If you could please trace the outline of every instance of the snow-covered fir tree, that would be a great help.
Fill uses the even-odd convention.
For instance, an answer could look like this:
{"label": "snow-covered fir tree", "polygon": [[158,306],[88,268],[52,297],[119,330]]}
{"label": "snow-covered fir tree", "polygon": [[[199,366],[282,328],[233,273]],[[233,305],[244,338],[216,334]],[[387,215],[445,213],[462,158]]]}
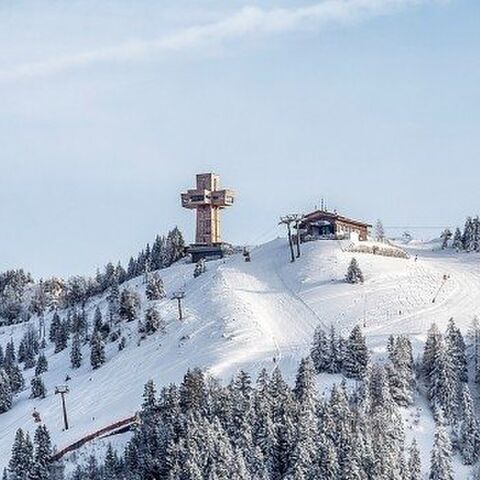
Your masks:
{"label": "snow-covered fir tree", "polygon": [[42,353],[44,352],[40,353],[37,359],[37,361],[35,369],[35,375],[40,375],[48,371],[48,362],[46,357],[44,353]]}
{"label": "snow-covered fir tree", "polygon": [[0,413],[3,413],[9,410],[12,406],[13,399],[13,395],[10,383],[10,379],[4,369],[0,369]]}
{"label": "snow-covered fir tree", "polygon": [[104,340],[107,338],[110,333],[110,326],[108,322],[104,322],[103,316],[99,307],[97,306],[94,313],[93,321],[93,325],[92,336],[97,332],[101,335]]}
{"label": "snow-covered fir tree", "polygon": [[145,334],[150,335],[158,331],[163,332],[165,331],[165,323],[162,318],[158,309],[153,305],[147,309],[145,314],[144,325]]}
{"label": "snow-covered fir tree", "polygon": [[146,288],[146,296],[148,300],[152,301],[156,300],[160,300],[166,297],[165,287],[163,281],[157,273],[154,273],[149,275]]}
{"label": "snow-covered fir tree", "polygon": [[380,242],[383,242],[385,239],[385,230],[382,221],[379,219],[378,219],[375,225],[375,239]]}
{"label": "snow-covered fir tree", "polygon": [[463,339],[452,320],[450,320],[446,338],[441,334],[435,324],[430,328],[425,345],[422,363],[422,370],[427,388],[427,394],[433,409],[440,407],[448,423],[456,419],[461,406],[463,386],[463,382],[466,378],[466,369],[465,346]]}
{"label": "snow-covered fir tree", "polygon": [[461,230],[457,227],[453,236],[452,247],[454,250],[459,251],[463,249],[463,245],[462,236]]}
{"label": "snow-covered fir tree", "polygon": [[50,324],[49,334],[49,338],[50,342],[54,343],[57,336],[57,331],[60,327],[61,323],[61,319],[58,313],[58,312],[55,311],[51,321]]}
{"label": "snow-covered fir tree", "polygon": [[347,340],[345,354],[343,361],[343,372],[347,377],[357,379],[359,380],[364,378],[366,374],[369,358],[368,348],[367,348],[364,335],[362,333],[360,326],[356,325],[352,330]]}
{"label": "snow-covered fir tree", "polygon": [[111,323],[115,323],[119,315],[120,307],[120,293],[118,281],[114,281],[111,286],[107,297],[108,305],[108,311],[109,319]]}
{"label": "snow-covered fir tree", "polygon": [[450,229],[448,228],[446,228],[442,233],[440,237],[442,240],[442,249],[446,249],[449,245],[449,242],[452,237],[452,233]]}
{"label": "snow-covered fir tree", "polygon": [[475,383],[480,383],[480,322],[475,315],[469,328],[467,339],[468,339],[468,346],[467,344],[469,358],[472,360],[473,366],[473,376]]}
{"label": "snow-covered fir tree", "polygon": [[432,480],[453,480],[452,457],[452,448],[449,436],[444,424],[442,412],[440,410],[437,414],[437,424],[434,437],[434,442],[431,454],[430,472],[429,479]]}
{"label": "snow-covered fir tree", "polygon": [[330,343],[324,330],[322,326],[318,326],[315,330],[310,355],[316,370],[318,374],[319,373],[326,371],[329,363],[330,355]]}
{"label": "snow-covered fir tree", "polygon": [[30,398],[41,398],[39,399],[45,398],[47,391],[42,378],[41,376],[34,376],[31,381],[31,391]]}
{"label": "snow-covered fir tree", "polygon": [[70,332],[70,328],[68,320],[62,320],[58,325],[55,330],[55,336],[54,340],[55,348],[55,353],[58,353],[66,349],[68,345],[68,341]]}
{"label": "snow-covered fir tree", "polygon": [[399,406],[409,406],[413,401],[413,392],[415,388],[415,378],[414,363],[411,343],[408,337],[403,335],[396,338],[391,337],[392,344],[389,344],[389,357],[391,364],[386,366],[389,377],[390,389],[393,398]]}
{"label": "snow-covered fir tree", "polygon": [[135,320],[137,318],[137,314],[140,307],[140,299],[137,293],[128,289],[124,289],[121,293],[119,307],[119,314],[122,319],[128,322]]}
{"label": "snow-covered fir tree", "polygon": [[8,466],[8,480],[28,480],[33,464],[33,446],[28,433],[24,433],[22,429],[18,429],[16,433]]}
{"label": "snow-covered fir tree", "polygon": [[25,382],[21,370],[16,361],[15,347],[12,339],[7,345],[4,358],[3,367],[9,379],[11,389],[14,394],[18,393],[20,391],[24,388]]}
{"label": "snow-covered fir tree", "polygon": [[72,369],[77,369],[81,367],[82,361],[82,345],[81,340],[79,334],[75,334],[73,338],[71,347],[70,356],[70,361]]}
{"label": "snow-covered fir tree", "polygon": [[103,325],[103,319],[101,311],[99,307],[97,306],[94,313],[93,322],[93,331],[94,333],[99,332],[101,333]]}
{"label": "snow-covered fir tree", "polygon": [[423,356],[422,361],[422,372],[425,378],[429,378],[434,364],[437,353],[439,347],[438,346],[442,338],[442,336],[436,324],[434,322],[430,327],[427,333],[426,343],[425,341]]}
{"label": "snow-covered fir tree", "polygon": [[468,386],[466,384],[463,389],[462,410],[459,439],[461,455],[463,460],[466,465],[472,465],[478,460],[480,445],[480,434],[479,425]]}
{"label": "snow-covered fir tree", "polygon": [[420,452],[417,443],[415,439],[413,439],[411,445],[409,449],[408,460],[407,480],[422,480],[421,461]]}
{"label": "snow-covered fir tree", "polygon": [[34,450],[32,466],[28,476],[29,480],[54,480],[51,468],[51,456],[53,452],[50,435],[45,425],[39,425],[35,431],[33,443],[34,443]]}
{"label": "snow-covered fir tree", "polygon": [[98,331],[92,338],[91,344],[90,363],[93,369],[97,369],[103,365],[106,361],[105,352],[105,348],[103,340],[100,333]]}
{"label": "snow-covered fir tree", "polygon": [[364,279],[363,274],[356,259],[357,258],[352,258],[346,273],[345,279],[347,283],[355,284],[364,282]]}
{"label": "snow-covered fir tree", "polygon": [[445,338],[448,355],[453,365],[455,372],[457,382],[468,382],[468,373],[466,351],[466,345],[461,332],[456,326],[452,317],[448,323],[447,329],[445,334]]}
{"label": "snow-covered fir tree", "polygon": [[86,338],[88,334],[88,321],[87,321],[85,309],[79,310],[74,310],[72,317],[72,321],[71,332],[73,336],[77,335],[77,334],[83,338]]}

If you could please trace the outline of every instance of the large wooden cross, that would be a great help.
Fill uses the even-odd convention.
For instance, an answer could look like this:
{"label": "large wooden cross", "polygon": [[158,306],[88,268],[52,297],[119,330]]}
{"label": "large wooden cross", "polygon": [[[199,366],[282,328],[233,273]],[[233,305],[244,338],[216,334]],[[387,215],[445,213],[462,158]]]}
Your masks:
{"label": "large wooden cross", "polygon": [[220,210],[232,206],[234,202],[235,194],[232,190],[226,189],[220,189],[220,177],[212,173],[196,174],[196,188],[188,191],[181,194],[182,207],[196,210],[196,230],[195,243],[199,245],[213,245],[221,243],[220,224]]}

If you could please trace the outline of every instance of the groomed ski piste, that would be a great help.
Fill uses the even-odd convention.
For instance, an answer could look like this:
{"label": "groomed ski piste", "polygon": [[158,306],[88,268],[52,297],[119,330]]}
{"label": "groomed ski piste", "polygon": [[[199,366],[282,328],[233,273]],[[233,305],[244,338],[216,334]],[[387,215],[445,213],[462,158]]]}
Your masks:
{"label": "groomed ski piste", "polygon": [[[29,400],[29,385],[33,369],[24,372],[27,387],[15,400],[11,410],[0,415],[0,469],[7,465],[15,432],[19,427],[32,433],[36,426],[31,415],[35,407],[50,431],[54,443],[59,450],[108,425],[134,415],[139,407],[145,382],[152,378],[158,387],[180,381],[188,368],[200,367],[210,374],[227,381],[242,368],[255,376],[263,366],[272,371],[278,364],[289,381],[293,380],[298,363],[309,351],[314,330],[319,324],[327,328],[333,325],[346,336],[354,325],[361,324],[374,358],[383,359],[388,334],[409,334],[417,354],[421,351],[427,330],[434,321],[443,330],[452,316],[465,334],[474,316],[480,314],[480,255],[440,250],[438,242],[414,243],[402,247],[410,254],[408,259],[350,252],[351,243],[346,241],[314,241],[302,245],[302,257],[290,264],[288,242],[279,238],[251,250],[251,263],[246,263],[240,254],[207,263],[207,271],[198,278],[193,278],[194,265],[181,262],[159,272],[168,294],[166,299],[156,302],[167,325],[166,334],[157,333],[140,342],[136,322],[121,323],[120,328],[128,340],[125,349],[118,352],[118,342],[107,344],[107,362],[95,372],[90,366],[88,345],[83,346],[83,366],[75,371],[70,368],[69,348],[55,355],[49,343],[46,353],[50,369],[42,376],[48,391],[45,399]],[[415,406],[405,411],[407,438],[416,437],[422,451],[422,466],[427,472],[434,425],[427,403],[418,398]],[[60,398],[54,392],[56,385],[63,384],[67,373],[70,377],[67,404],[70,428],[64,432]],[[343,279],[352,256],[357,258],[365,277],[364,285],[349,285]],[[0,328],[0,343],[4,347],[12,337],[17,346],[28,324]],[[97,304],[106,316],[107,304],[106,296],[91,299],[86,308],[90,322]],[[144,278],[138,277],[121,286],[135,289],[141,296],[144,309],[146,305]],[[178,320],[176,302],[171,300],[172,292],[185,290],[183,322]],[[82,447],[83,453],[103,450],[107,440],[97,440]],[[317,381],[320,389],[328,388],[339,376],[320,375]],[[464,478],[468,469],[455,462],[456,478]],[[110,438],[114,444],[122,445],[129,434]],[[38,325],[38,319],[32,318],[31,323]]]}

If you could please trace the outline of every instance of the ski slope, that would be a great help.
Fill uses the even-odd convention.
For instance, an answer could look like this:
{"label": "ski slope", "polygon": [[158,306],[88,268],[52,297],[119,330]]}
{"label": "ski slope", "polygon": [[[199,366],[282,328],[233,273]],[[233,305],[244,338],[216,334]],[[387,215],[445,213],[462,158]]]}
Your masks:
{"label": "ski slope", "polygon": [[[383,356],[386,337],[390,334],[410,334],[416,348],[420,348],[426,332],[433,321],[443,328],[451,316],[465,330],[475,314],[480,314],[480,255],[440,251],[435,244],[420,244],[407,247],[411,258],[403,259],[348,252],[349,242],[320,241],[303,244],[302,257],[290,264],[286,239],[277,239],[252,250],[250,263],[246,263],[240,254],[206,264],[208,271],[196,279],[192,277],[194,265],[181,263],[160,271],[169,297],[177,289],[184,289],[186,318],[181,323],[177,319],[176,303],[168,298],[156,303],[168,325],[166,334],[156,334],[139,343],[136,322],[121,324],[123,334],[127,336],[127,347],[118,353],[117,343],[107,345],[107,363],[95,372],[90,367],[88,345],[83,350],[83,366],[77,370],[70,370],[69,349],[54,356],[51,344],[46,351],[50,369],[43,377],[49,392],[44,400],[29,400],[29,388],[16,397],[13,408],[0,416],[0,469],[6,465],[15,432],[19,427],[33,432],[35,426],[31,414],[36,407],[59,449],[108,424],[134,414],[139,405],[144,383],[152,378],[158,386],[180,381],[188,367],[200,366],[212,374],[227,380],[242,367],[255,374],[263,367],[272,370],[278,363],[291,381],[301,357],[308,353],[314,329],[318,324],[328,328],[333,324],[345,335],[357,323],[362,323],[370,347],[378,356]],[[64,432],[59,397],[54,395],[54,386],[64,382],[67,372],[70,377],[67,401],[71,429]],[[364,285],[350,285],[342,281],[352,256],[357,258],[365,276]],[[17,345],[27,325],[19,325],[0,329],[0,343],[4,346],[12,336]],[[106,313],[107,303],[103,296],[92,300],[87,306],[90,321],[97,304]],[[146,307],[143,279],[138,277],[127,284],[140,293]],[[30,370],[25,372],[27,387],[34,372]]]}

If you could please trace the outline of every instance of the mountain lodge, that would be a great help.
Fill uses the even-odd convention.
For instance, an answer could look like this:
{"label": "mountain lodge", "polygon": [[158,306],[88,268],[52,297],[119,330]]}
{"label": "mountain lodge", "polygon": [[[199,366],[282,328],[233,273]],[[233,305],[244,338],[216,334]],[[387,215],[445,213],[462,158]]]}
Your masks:
{"label": "mountain lodge", "polygon": [[372,226],[367,223],[342,216],[335,211],[331,212],[324,210],[316,210],[305,215],[302,220],[300,226],[303,238],[340,239],[357,238],[362,241],[367,240],[369,231]]}

